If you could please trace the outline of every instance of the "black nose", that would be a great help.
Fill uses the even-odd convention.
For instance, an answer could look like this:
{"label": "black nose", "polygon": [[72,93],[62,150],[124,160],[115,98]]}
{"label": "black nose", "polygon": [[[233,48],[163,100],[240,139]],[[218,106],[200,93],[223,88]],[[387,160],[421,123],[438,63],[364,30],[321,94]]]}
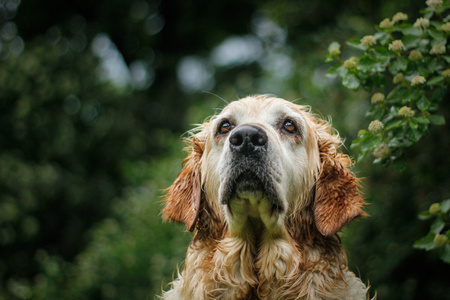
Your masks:
{"label": "black nose", "polygon": [[251,125],[244,125],[235,129],[230,136],[229,140],[230,142],[230,147],[232,151],[239,153],[243,155],[248,156],[262,151],[267,148],[267,143],[268,139],[267,135],[264,130],[259,127]]}

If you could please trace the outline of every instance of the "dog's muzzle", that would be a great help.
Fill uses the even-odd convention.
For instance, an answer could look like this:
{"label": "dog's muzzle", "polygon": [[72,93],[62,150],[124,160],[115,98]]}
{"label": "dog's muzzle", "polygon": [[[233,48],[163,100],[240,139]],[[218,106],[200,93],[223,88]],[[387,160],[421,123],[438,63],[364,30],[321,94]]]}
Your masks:
{"label": "dog's muzzle", "polygon": [[269,166],[268,155],[267,155],[269,144],[267,133],[262,128],[252,125],[242,125],[235,129],[231,134],[229,138],[229,144],[231,157],[230,166],[227,173],[225,187],[222,196],[222,204],[228,204],[231,200],[246,194],[254,196],[260,195],[268,199],[273,205],[275,209],[279,209],[279,200],[273,184],[273,180]]}

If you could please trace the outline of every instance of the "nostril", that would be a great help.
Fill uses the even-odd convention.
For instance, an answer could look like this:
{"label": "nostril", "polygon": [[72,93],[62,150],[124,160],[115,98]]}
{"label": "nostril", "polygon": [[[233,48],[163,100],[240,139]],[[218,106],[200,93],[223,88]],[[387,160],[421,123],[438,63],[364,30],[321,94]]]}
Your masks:
{"label": "nostril", "polygon": [[242,145],[243,141],[243,136],[241,134],[237,133],[233,134],[230,138],[230,143],[234,146],[238,146]]}
{"label": "nostril", "polygon": [[267,136],[259,131],[251,136],[251,141],[254,146],[262,146],[266,144],[267,142]]}

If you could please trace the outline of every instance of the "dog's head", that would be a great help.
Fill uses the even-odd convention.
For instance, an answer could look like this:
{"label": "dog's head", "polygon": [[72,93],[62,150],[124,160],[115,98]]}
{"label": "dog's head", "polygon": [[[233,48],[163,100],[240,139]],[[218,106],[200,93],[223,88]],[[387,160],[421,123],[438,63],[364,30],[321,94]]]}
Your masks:
{"label": "dog's head", "polygon": [[307,207],[313,208],[314,224],[321,234],[325,236],[333,235],[352,219],[364,215],[362,210],[363,202],[358,190],[358,181],[349,169],[351,159],[337,151],[341,141],[338,135],[333,135],[329,124],[316,118],[306,108],[281,99],[262,96],[244,98],[228,105],[223,111],[201,126],[201,130],[192,137],[188,157],[181,172],[174,183],[168,190],[163,218],[185,224],[191,232],[195,227],[202,201],[206,202],[227,225],[232,234],[244,233],[250,222],[259,222],[270,232],[275,234],[285,229],[287,216],[298,214]]}

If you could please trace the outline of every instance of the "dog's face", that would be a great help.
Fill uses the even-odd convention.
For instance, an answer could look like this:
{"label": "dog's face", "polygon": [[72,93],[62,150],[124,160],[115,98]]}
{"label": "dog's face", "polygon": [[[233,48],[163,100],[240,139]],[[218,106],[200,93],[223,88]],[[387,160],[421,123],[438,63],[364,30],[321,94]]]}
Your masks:
{"label": "dog's face", "polygon": [[259,96],[246,98],[229,104],[223,111],[201,126],[201,131],[193,136],[191,140],[190,154],[183,169],[174,183],[168,190],[163,216],[167,219],[186,224],[189,230],[193,230],[198,218],[201,201],[205,201],[214,211],[217,218],[222,219],[232,235],[244,235],[253,223],[260,223],[270,235],[278,235],[285,231],[287,224],[286,217],[298,214],[306,207],[310,207],[314,212],[315,227],[325,236],[336,233],[350,220],[364,214],[361,209],[363,202],[359,195],[357,180],[349,170],[350,158],[336,151],[340,144],[340,136],[331,134],[329,124],[317,119],[303,107],[281,99]]}
{"label": "dog's face", "polygon": [[246,99],[232,103],[211,121],[206,139],[205,154],[202,158],[202,180],[207,196],[223,208],[230,229],[234,234],[238,234],[247,228],[249,220],[262,220],[266,228],[275,233],[281,230],[286,214],[307,205],[307,197],[314,184],[315,175],[319,169],[319,154],[317,141],[311,133],[314,130],[302,107],[280,99],[265,101],[255,98]]}

